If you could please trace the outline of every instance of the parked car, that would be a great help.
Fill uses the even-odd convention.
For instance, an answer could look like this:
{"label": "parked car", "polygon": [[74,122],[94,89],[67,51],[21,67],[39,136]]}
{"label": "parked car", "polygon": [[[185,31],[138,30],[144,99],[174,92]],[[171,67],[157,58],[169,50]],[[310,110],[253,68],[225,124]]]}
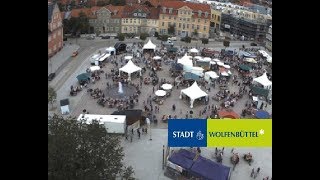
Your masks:
{"label": "parked car", "polygon": [[101,36],[101,39],[110,39],[110,36]]}
{"label": "parked car", "polygon": [[88,40],[94,40],[95,38],[95,36],[91,35],[90,35],[85,38]]}
{"label": "parked car", "polygon": [[50,81],[54,79],[55,75],[55,73],[50,73],[48,77],[48,81]]}
{"label": "parked car", "polygon": [[257,46],[257,44],[253,42],[249,44],[252,46]]}
{"label": "parked car", "polygon": [[72,54],[72,57],[76,57],[78,55],[78,51],[74,51]]}
{"label": "parked car", "polygon": [[169,37],[168,40],[173,41],[177,41],[177,37]]}

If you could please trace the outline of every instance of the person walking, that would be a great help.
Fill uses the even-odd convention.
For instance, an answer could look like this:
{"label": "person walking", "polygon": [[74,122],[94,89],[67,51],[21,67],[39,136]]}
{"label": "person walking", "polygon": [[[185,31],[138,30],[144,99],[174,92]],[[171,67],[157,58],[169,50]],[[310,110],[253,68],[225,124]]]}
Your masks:
{"label": "person walking", "polygon": [[254,167],[251,172],[250,177],[253,177],[254,173]]}
{"label": "person walking", "polygon": [[138,137],[140,140],[140,133],[139,128],[137,129]]}
{"label": "person walking", "polygon": [[256,178],[260,171],[260,167],[258,167],[256,172],[254,176],[254,180]]}

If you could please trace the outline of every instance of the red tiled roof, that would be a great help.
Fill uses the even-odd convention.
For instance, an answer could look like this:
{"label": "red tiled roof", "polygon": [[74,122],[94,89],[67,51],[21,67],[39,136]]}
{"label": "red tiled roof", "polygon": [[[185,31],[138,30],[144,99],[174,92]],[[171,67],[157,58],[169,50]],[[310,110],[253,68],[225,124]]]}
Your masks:
{"label": "red tiled roof", "polygon": [[81,12],[85,13],[87,17],[93,16],[92,15],[90,8],[82,8],[80,9],[72,9],[71,12],[71,17],[79,17],[79,13]]}
{"label": "red tiled roof", "polygon": [[149,1],[151,5],[154,5],[152,6],[157,7],[159,5],[163,2],[174,1],[178,1],[176,0],[141,0],[141,2],[146,3],[144,2]]}
{"label": "red tiled roof", "polygon": [[139,9],[147,13],[148,15],[150,12],[151,7],[150,9],[148,6],[139,4],[134,4],[132,5],[125,5],[123,10],[122,17],[123,18],[129,18],[133,17],[131,18],[135,17],[133,15],[133,11],[137,10],[138,9]]}
{"label": "red tiled roof", "polygon": [[190,8],[194,11],[202,10],[200,11],[204,12],[206,11],[210,13],[211,9],[210,11],[210,5],[206,4],[195,3],[179,1],[163,1],[161,4],[162,7],[178,9],[184,6],[186,6]]}
{"label": "red tiled roof", "polygon": [[[199,18],[198,13],[199,9],[200,10],[202,11],[200,19],[201,18],[203,18],[210,19],[211,9],[210,10],[210,5],[206,4],[192,3],[188,2],[176,1],[172,1],[168,2],[165,2],[161,3],[161,7],[162,7],[166,7],[167,8],[165,13],[164,13],[162,8],[161,8],[160,13],[161,14],[169,14],[169,8],[173,8],[172,15],[177,15],[178,12],[177,11],[178,9],[184,6],[186,6],[193,10],[193,14],[194,13],[192,17],[195,18]],[[208,12],[208,16],[206,18],[204,12]]]}
{"label": "red tiled roof", "polygon": [[117,11],[117,13],[112,15],[112,18],[121,18],[124,8],[124,6],[118,6],[108,5],[104,7],[106,8],[113,13],[116,11]]}

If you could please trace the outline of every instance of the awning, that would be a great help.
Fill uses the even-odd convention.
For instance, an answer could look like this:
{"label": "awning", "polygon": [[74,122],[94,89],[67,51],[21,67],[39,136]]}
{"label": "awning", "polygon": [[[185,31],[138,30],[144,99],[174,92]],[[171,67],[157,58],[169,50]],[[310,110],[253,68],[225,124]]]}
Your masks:
{"label": "awning", "polygon": [[266,111],[262,110],[260,110],[255,113],[255,117],[259,118],[260,119],[265,119],[270,118],[270,114]]}
{"label": "awning", "polygon": [[240,64],[242,65],[239,65],[239,67],[241,70],[250,71],[252,68],[249,66],[244,64]]}

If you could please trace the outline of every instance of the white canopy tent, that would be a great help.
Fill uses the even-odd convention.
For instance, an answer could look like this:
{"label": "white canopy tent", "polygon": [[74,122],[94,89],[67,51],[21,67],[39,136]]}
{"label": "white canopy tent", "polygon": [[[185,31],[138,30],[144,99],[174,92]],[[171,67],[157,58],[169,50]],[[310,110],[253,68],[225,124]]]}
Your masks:
{"label": "white canopy tent", "polygon": [[194,100],[202,97],[208,96],[208,94],[202,90],[200,88],[197,84],[196,80],[191,86],[185,89],[182,89],[180,93],[180,99],[182,98],[182,94],[184,94],[190,98],[190,108],[194,108],[193,107]]}
{"label": "white canopy tent", "polygon": [[227,64],[223,65],[224,68],[230,69],[230,65],[225,65]]}
{"label": "white canopy tent", "polygon": [[211,58],[209,57],[205,57],[204,56],[203,61],[207,61],[207,62],[211,61]]}
{"label": "white canopy tent", "polygon": [[220,62],[220,60],[215,58],[216,59],[212,59],[212,61],[219,62]]}
{"label": "white canopy tent", "polygon": [[193,68],[193,64],[191,58],[190,60],[190,56],[187,55],[187,53],[180,59],[178,59],[177,63],[179,63],[183,65],[183,68],[185,72],[187,69],[191,69],[192,66]]}
{"label": "white canopy tent", "polygon": [[266,89],[267,89],[271,90],[272,86],[272,83],[268,78],[266,73],[265,73],[261,76],[253,79],[253,82],[256,82],[260,84]]}
{"label": "white canopy tent", "polygon": [[205,80],[210,83],[212,81],[209,79],[215,79],[219,77],[216,72],[212,71],[207,71],[206,73],[205,71],[204,78]]}
{"label": "white canopy tent", "polygon": [[128,63],[121,68],[119,70],[119,77],[121,72],[122,71],[128,73],[128,80],[131,80],[131,74],[134,72],[139,71],[140,73],[140,77],[141,75],[141,68],[137,66],[130,60],[129,59]]}
{"label": "white canopy tent", "polygon": [[225,71],[224,71],[220,73],[222,74],[220,75],[225,76],[229,76],[229,74]]}
{"label": "white canopy tent", "polygon": [[201,77],[203,77],[204,73],[203,74],[204,69],[201,67],[192,67],[191,69],[191,73],[195,74]]}
{"label": "white canopy tent", "polygon": [[222,62],[217,62],[217,65],[222,66],[224,66],[224,63]]}
{"label": "white canopy tent", "polygon": [[200,60],[204,59],[200,56],[195,56],[194,59]]}
{"label": "white canopy tent", "polygon": [[193,48],[188,51],[191,53],[199,53],[199,50],[198,50],[194,48]]}
{"label": "white canopy tent", "polygon": [[150,39],[149,40],[143,47],[143,50],[147,49],[151,50],[149,49],[155,50],[156,49],[156,45],[152,43]]}

